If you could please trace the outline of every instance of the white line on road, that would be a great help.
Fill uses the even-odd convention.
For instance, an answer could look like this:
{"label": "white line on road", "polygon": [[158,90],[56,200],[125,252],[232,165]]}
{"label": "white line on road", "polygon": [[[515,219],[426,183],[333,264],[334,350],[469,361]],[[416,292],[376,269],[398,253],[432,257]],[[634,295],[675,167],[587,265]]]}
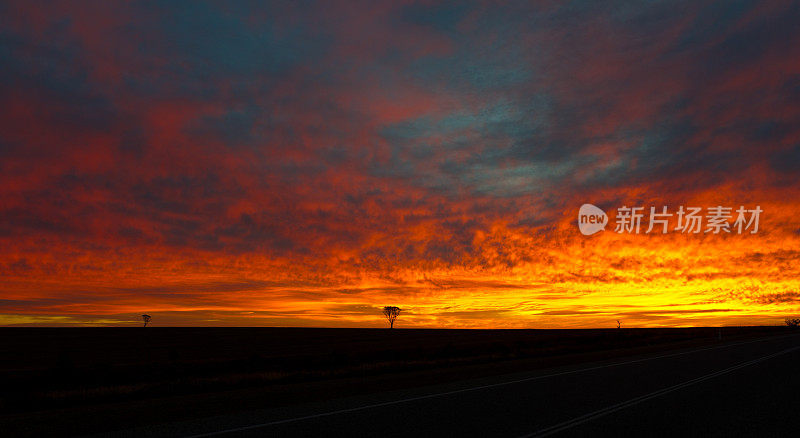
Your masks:
{"label": "white line on road", "polygon": [[521,437],[522,438],[545,437],[596,419],[643,402],[678,390],[710,379],[724,375],[745,367],[756,364],[787,353],[800,349],[800,347],[794,347],[769,355],[765,356],[749,361],[712,373],[641,396],[589,413]]}
{"label": "white line on road", "polygon": [[[304,416],[221,430],[212,432],[188,436],[185,438],[201,438],[251,430],[277,425],[360,411],[439,397],[510,385],[560,376],[626,365],[665,358],[674,357],[699,352],[712,350],[782,338],[787,336],[772,337],[734,343],[719,346],[702,348],[681,352],[614,363],[555,373],[484,385],[443,392],[373,404],[331,411]],[[536,434],[546,430],[542,430],[530,436],[540,436]]]}

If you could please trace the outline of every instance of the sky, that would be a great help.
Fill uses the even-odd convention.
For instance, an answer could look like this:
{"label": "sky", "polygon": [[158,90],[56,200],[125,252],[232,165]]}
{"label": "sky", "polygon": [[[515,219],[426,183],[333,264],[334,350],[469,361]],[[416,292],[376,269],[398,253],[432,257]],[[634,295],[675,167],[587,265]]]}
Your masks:
{"label": "sky", "polygon": [[[0,325],[138,325],[143,312],[152,315],[152,326],[280,326],[385,327],[382,306],[402,307],[397,328],[553,328],[636,327],[778,324],[800,310],[800,5],[787,1],[693,1],[388,2],[384,1],[264,2],[222,1],[47,2],[5,1],[0,4]],[[644,233],[651,206],[673,213],[681,207],[732,207],[761,208],[758,230],[688,233],[675,230],[677,216],[671,217],[667,233]],[[609,214],[607,229],[587,237],[578,230],[578,209],[589,202]],[[614,231],[620,207],[644,207],[641,233]]]}

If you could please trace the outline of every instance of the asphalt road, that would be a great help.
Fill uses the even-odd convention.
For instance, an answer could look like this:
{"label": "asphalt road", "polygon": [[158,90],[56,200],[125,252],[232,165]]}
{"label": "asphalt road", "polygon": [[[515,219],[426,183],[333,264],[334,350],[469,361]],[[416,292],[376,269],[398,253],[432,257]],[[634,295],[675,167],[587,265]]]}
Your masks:
{"label": "asphalt road", "polygon": [[292,407],[231,415],[121,432],[115,436],[209,436],[232,437],[269,436],[359,436],[370,437],[453,436],[512,437],[565,436],[779,436],[797,434],[800,424],[800,335],[791,335],[591,364],[497,377],[453,384],[384,393]]}

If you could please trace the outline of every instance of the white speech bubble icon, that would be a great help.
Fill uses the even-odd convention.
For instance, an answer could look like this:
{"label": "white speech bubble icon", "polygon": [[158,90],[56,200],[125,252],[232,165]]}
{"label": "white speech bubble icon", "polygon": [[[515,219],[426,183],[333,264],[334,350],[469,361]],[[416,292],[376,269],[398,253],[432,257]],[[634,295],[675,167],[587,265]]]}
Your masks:
{"label": "white speech bubble icon", "polygon": [[588,236],[604,230],[608,222],[608,217],[603,210],[591,204],[584,204],[579,208],[578,221],[578,226],[581,233]]}

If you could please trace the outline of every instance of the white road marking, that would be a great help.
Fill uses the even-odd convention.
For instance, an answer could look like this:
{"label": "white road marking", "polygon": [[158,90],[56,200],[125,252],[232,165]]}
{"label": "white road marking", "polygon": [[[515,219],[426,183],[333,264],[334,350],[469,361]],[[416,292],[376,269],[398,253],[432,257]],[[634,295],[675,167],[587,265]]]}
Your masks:
{"label": "white road marking", "polygon": [[678,384],[604,408],[575,418],[538,431],[533,433],[521,436],[520,438],[545,437],[596,419],[643,402],[678,390],[744,368],[799,349],[800,346],[791,348],[746,362]]}
{"label": "white road marking", "polygon": [[[632,364],[712,350],[777,339],[794,335],[784,335],[728,344],[719,346],[709,347],[645,358],[566,371],[503,382],[472,387],[408,398],[338,410],[251,425],[227,429],[201,434],[187,436],[186,438],[198,438],[216,436],[225,434],[245,431],[283,424],[360,411],[422,400],[510,385],[560,376]],[[540,436],[539,433],[547,433],[547,428],[528,436]],[[777,355],[785,353],[786,351],[776,354]],[[577,418],[570,421],[578,420]]]}

